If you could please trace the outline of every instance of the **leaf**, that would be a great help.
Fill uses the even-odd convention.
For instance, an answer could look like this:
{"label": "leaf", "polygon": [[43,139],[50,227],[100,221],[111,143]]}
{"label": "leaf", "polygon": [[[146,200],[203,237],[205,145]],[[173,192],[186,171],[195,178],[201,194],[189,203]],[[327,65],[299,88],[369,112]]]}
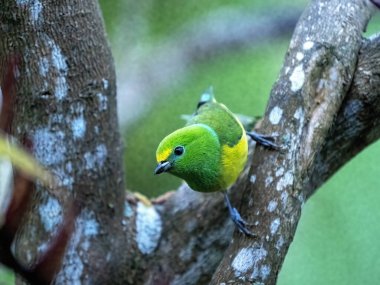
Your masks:
{"label": "leaf", "polygon": [[42,166],[29,154],[13,142],[16,141],[9,136],[5,136],[4,134],[0,134],[0,159],[8,159],[13,166],[31,178],[40,180],[44,185],[49,186],[53,185],[54,179],[52,175]]}

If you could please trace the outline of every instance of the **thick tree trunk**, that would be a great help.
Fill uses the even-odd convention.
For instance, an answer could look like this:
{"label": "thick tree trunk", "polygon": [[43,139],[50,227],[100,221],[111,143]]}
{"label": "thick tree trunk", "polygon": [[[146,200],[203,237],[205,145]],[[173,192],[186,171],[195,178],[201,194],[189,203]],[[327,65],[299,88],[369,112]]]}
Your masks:
{"label": "thick tree trunk", "polygon": [[[240,179],[231,189],[232,199],[236,205],[240,201],[242,214],[253,224],[251,229],[258,235],[253,238],[247,238],[236,231],[228,216],[220,193],[202,194],[190,190],[184,185],[176,192],[166,194],[151,203],[129,193],[124,200],[120,145],[116,119],[115,84],[112,60],[105,38],[98,5],[91,1],[68,1],[30,1],[0,2],[0,16],[1,22],[0,59],[12,57],[19,59],[12,131],[22,141],[29,146],[40,162],[47,166],[58,178],[58,189],[50,190],[37,185],[35,197],[14,243],[16,257],[26,268],[40,263],[41,256],[51,264],[41,278],[46,284],[53,280],[57,284],[208,284],[211,279],[211,284],[274,284],[295,232],[302,206],[310,195],[343,164],[380,136],[379,108],[377,102],[379,86],[380,37],[363,41],[361,35],[370,17],[370,6],[363,0],[325,0],[313,1],[303,14],[297,26],[280,76],[273,89],[261,129],[263,133],[276,135],[283,149],[278,152],[258,148]],[[73,212],[73,221],[66,239],[61,240],[63,248],[53,256],[44,256],[69,217],[68,213]]]}
{"label": "thick tree trunk", "polygon": [[54,197],[42,186],[36,185],[36,194],[27,216],[20,227],[14,244],[16,257],[25,267],[33,267],[44,254],[64,219],[67,208],[75,198],[77,215],[75,219],[75,228],[70,237],[63,256],[49,257],[52,273],[58,269],[56,279],[57,284],[78,284],[78,282],[107,284],[110,276],[119,278],[116,262],[122,259],[123,253],[118,250],[118,243],[124,243],[120,226],[124,207],[124,195],[121,153],[121,149],[116,112],[116,93],[114,67],[110,51],[105,37],[103,25],[97,1],[0,1],[0,16],[1,22],[0,55],[2,59],[17,57],[19,61],[16,77],[16,96],[14,100],[14,114],[11,131],[32,150],[38,160],[54,173],[58,179],[59,193]]}

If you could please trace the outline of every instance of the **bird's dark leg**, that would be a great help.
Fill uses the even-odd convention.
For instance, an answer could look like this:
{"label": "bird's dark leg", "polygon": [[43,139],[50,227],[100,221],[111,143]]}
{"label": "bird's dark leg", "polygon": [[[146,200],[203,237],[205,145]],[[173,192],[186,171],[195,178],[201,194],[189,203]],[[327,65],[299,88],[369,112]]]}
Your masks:
{"label": "bird's dark leg", "polygon": [[246,226],[249,224],[240,216],[240,215],[237,209],[233,207],[232,206],[228,197],[228,194],[225,190],[224,195],[225,202],[228,208],[230,216],[232,220],[239,230],[239,231],[243,233],[247,236],[251,236],[249,237],[255,236],[253,233],[248,230]]}
{"label": "bird's dark leg", "polygon": [[278,150],[281,148],[276,144],[274,142],[274,137],[272,136],[260,134],[256,132],[252,131],[248,132],[247,130],[246,133],[251,139],[255,141],[259,144],[270,149]]}

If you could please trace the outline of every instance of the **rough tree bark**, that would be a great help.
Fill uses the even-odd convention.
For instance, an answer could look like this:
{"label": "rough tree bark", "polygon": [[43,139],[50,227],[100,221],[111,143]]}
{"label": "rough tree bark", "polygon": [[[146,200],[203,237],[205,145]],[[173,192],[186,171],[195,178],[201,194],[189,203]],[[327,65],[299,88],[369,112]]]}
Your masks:
{"label": "rough tree bark", "polygon": [[53,240],[58,227],[62,222],[68,204],[74,200],[79,209],[75,222],[75,228],[71,235],[63,256],[50,257],[52,271],[56,273],[56,284],[78,284],[82,281],[89,283],[107,284],[110,277],[121,279],[116,261],[123,260],[124,253],[119,250],[119,243],[127,245],[129,242],[117,237],[124,236],[120,226],[124,205],[123,198],[124,194],[121,153],[121,149],[116,112],[116,93],[114,67],[110,51],[105,36],[99,7],[97,1],[52,1],[0,1],[0,18],[1,22],[0,57],[4,61],[8,58],[15,57],[19,58],[16,87],[17,93],[14,99],[14,114],[12,125],[12,133],[28,146],[40,162],[46,166],[57,176],[60,188],[58,197],[50,195],[48,191],[40,186],[36,185],[36,193],[28,214],[19,229],[14,245],[16,258],[26,267],[33,266],[40,258]]}
{"label": "rough tree bark", "polygon": [[262,127],[267,131],[277,133],[284,146],[284,151],[277,153],[260,152],[256,154],[250,174],[255,177],[254,182],[245,184],[244,196],[256,205],[254,209],[248,209],[247,205],[243,205],[243,210],[257,225],[254,230],[259,236],[254,239],[239,238],[228,249],[212,280],[211,285],[232,280],[249,283],[253,282],[274,284],[295,232],[301,213],[301,208],[307,199],[306,187],[312,175],[320,166],[316,157],[326,143],[327,137],[352,81],[362,41],[362,34],[370,18],[369,4],[364,1],[313,1],[301,16],[291,40],[290,47],[278,80],[273,88]]}
{"label": "rough tree bark", "polygon": [[220,194],[203,194],[191,191],[184,185],[177,191],[156,199],[152,204],[129,193],[124,201],[120,148],[115,111],[115,88],[112,62],[105,38],[97,4],[89,1],[47,1],[42,5],[37,1],[2,1],[0,14],[2,34],[0,56],[3,58],[16,53],[22,58],[18,76],[13,133],[22,140],[29,142],[36,157],[60,178],[61,201],[38,186],[29,215],[24,221],[15,244],[17,257],[26,264],[34,264],[62,222],[65,203],[73,199],[78,202],[80,210],[75,220],[75,226],[65,251],[56,267],[55,284],[215,284],[274,284],[296,229],[302,206],[312,193],[342,165],[380,136],[379,106],[377,102],[379,86],[380,36],[363,41],[361,35],[369,20],[371,7],[364,0],[319,0],[311,3],[303,13],[296,28],[280,76],[273,88],[261,130],[276,135],[283,148],[279,153],[258,148],[243,174],[231,191],[235,203],[241,202],[241,213],[253,223],[252,230],[258,235],[250,239],[235,231],[228,217]]}

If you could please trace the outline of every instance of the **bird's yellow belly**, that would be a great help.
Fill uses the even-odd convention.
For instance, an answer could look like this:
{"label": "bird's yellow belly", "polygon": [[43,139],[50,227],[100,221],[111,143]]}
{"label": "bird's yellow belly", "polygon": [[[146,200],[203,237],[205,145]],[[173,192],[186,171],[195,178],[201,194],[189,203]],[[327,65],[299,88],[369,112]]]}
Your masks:
{"label": "bird's yellow belly", "polygon": [[230,186],[235,182],[242,171],[243,170],[247,160],[248,150],[248,143],[247,138],[244,131],[241,138],[237,144],[231,147],[227,145],[222,146],[222,152],[221,161],[222,167],[220,180],[223,188],[226,189]]}

